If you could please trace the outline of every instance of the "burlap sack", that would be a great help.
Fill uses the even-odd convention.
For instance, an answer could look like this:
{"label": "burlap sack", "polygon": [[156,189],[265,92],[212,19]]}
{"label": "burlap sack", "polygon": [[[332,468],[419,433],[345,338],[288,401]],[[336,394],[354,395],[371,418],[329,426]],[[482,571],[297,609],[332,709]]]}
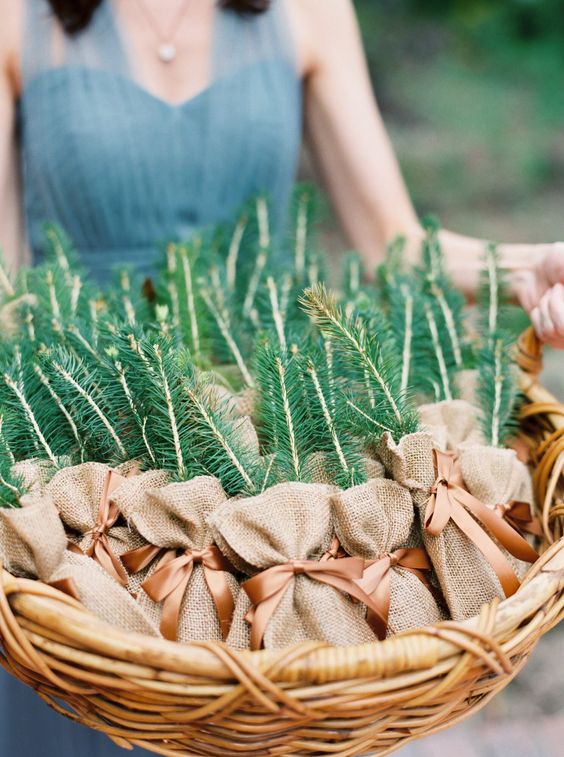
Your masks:
{"label": "burlap sack", "polygon": [[[407,489],[388,479],[378,479],[337,494],[332,499],[335,521],[335,532],[343,548],[349,555],[362,557],[366,561],[387,561],[388,569],[379,585],[380,591],[389,583],[389,595],[382,598],[383,610],[388,611],[387,636],[406,630],[433,624],[445,619],[432,593],[421,579],[428,580],[428,571],[414,573],[401,565],[401,548],[409,546],[415,516],[412,499]],[[410,553],[404,553],[404,563],[408,565]],[[411,555],[419,560],[424,556],[412,551]]]}
{"label": "burlap sack", "polygon": [[18,509],[0,509],[0,559],[4,568],[14,575],[31,578],[38,578],[47,583],[61,562],[67,546],[67,538],[58,512],[49,496],[24,495],[21,502],[22,507]]}
{"label": "burlap sack", "polygon": [[131,631],[158,636],[158,630],[144,615],[131,596],[93,560],[89,557],[72,553],[67,550],[67,537],[58,512],[50,496],[26,496],[22,500],[22,509],[0,510],[0,553],[3,565],[14,575],[37,579],[69,594],[79,601],[99,618],[125,631]]}
{"label": "burlap sack", "polygon": [[[488,561],[474,542],[450,519],[439,535],[431,535],[425,527],[426,512],[432,488],[437,478],[433,455],[433,439],[429,434],[418,433],[404,437],[397,445],[387,433],[381,440],[380,455],[388,471],[397,482],[409,489],[418,511],[423,531],[423,541],[432,562],[452,618],[456,620],[461,620],[478,614],[482,606],[497,597],[504,599],[505,595],[498,577]],[[502,548],[505,558],[511,563],[510,555]]]}
{"label": "burlap sack", "polygon": [[[109,467],[100,463],[87,463],[58,471],[45,488],[46,493],[50,495],[65,524],[70,531],[69,536],[85,554],[89,552],[98,545],[102,546],[102,562],[117,582],[127,587],[127,575],[119,559],[121,554],[145,543],[142,537],[133,529],[126,525],[112,525],[108,527],[103,523],[102,512],[103,497],[108,475],[112,473]],[[100,560],[94,552],[93,558]],[[115,568],[110,564],[115,561]]]}
{"label": "burlap sack", "polygon": [[[161,487],[150,487],[149,473],[125,483],[114,496],[114,503],[149,544],[161,549],[150,562],[137,596],[138,603],[156,625],[165,620],[174,598],[168,591],[165,599],[156,602],[151,587],[161,576],[167,560],[189,558],[178,570],[178,581],[185,580],[185,590],[182,596],[177,596],[176,613],[171,635],[167,631],[167,625],[163,624],[162,629],[166,636],[184,642],[199,640],[222,640],[227,634],[223,632],[214,597],[213,584],[219,580],[230,594],[233,605],[239,592],[239,585],[234,575],[227,570],[216,570],[210,576],[210,568],[205,558],[197,554],[213,547],[213,537],[205,519],[228,499],[219,482],[213,477],[198,477],[188,482],[174,483]],[[123,558],[130,569],[135,562],[135,554]]]}
{"label": "burlap sack", "polygon": [[[286,566],[293,561],[317,561],[330,547],[334,533],[331,500],[337,489],[328,485],[292,482],[280,484],[255,497],[228,502],[209,518],[216,542],[234,565],[249,576],[262,573],[275,566]],[[262,642],[266,648],[281,648],[308,640],[320,640],[339,646],[374,641],[374,635],[366,622],[362,606],[353,604],[347,594],[303,574],[290,574],[279,603],[267,623]],[[251,608],[251,602],[243,590],[236,604],[233,627],[228,639],[229,644],[238,648],[248,647],[250,640],[249,628],[245,628],[244,619]],[[337,559],[333,564],[345,562]]]}
{"label": "burlap sack", "polygon": [[[487,506],[495,509],[497,505],[506,505],[514,501],[527,503],[533,508],[534,498],[531,473],[528,467],[518,459],[517,454],[513,449],[502,449],[473,444],[467,442],[459,446],[458,451],[462,474],[468,491]],[[530,568],[530,563],[518,560],[510,555],[510,560],[521,580]]]}
{"label": "burlap sack", "polygon": [[156,637],[161,636],[158,628],[146,614],[127,590],[121,586],[96,562],[86,555],[77,554],[67,550],[63,557],[62,563],[52,576],[52,581],[59,581],[70,577],[78,591],[78,596],[82,604],[100,619],[123,631],[139,633]]}
{"label": "burlap sack", "polygon": [[479,411],[465,400],[451,400],[437,403],[423,405],[419,407],[421,423],[425,430],[430,433],[437,447],[442,450],[457,450],[458,446],[463,443],[482,444],[484,440],[479,425]]}
{"label": "burlap sack", "polygon": [[53,466],[47,461],[30,459],[18,462],[12,468],[13,474],[21,478],[24,491],[30,493],[39,494],[43,493],[45,487],[53,475],[54,471]]}

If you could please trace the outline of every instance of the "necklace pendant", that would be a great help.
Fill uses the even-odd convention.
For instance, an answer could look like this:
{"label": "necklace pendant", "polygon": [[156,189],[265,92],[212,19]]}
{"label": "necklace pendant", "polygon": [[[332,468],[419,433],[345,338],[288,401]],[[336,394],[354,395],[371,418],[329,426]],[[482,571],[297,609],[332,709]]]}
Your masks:
{"label": "necklace pendant", "polygon": [[164,63],[170,63],[174,61],[177,54],[177,50],[174,44],[166,42],[159,45],[158,50],[158,56],[160,60]]}

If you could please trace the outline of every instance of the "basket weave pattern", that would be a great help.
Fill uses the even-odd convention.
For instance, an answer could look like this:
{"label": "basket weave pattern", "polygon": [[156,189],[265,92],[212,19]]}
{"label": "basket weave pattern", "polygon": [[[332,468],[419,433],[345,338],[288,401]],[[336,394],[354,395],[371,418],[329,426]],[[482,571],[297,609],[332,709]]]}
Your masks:
{"label": "basket weave pattern", "polygon": [[[540,352],[531,332],[521,340],[520,363],[525,372],[523,388],[529,401],[523,413],[522,434],[534,454],[536,500],[541,503],[545,552],[527,575],[520,590],[511,599],[485,606],[479,616],[462,623],[447,622],[360,647],[336,648],[319,643],[308,643],[282,651],[237,652],[217,643],[178,644],[120,632],[98,620],[73,599],[40,582],[15,578],[3,570],[0,581],[0,631],[5,657],[0,660],[6,669],[30,686],[57,711],[105,733],[122,747],[139,746],[161,755],[332,755],[389,754],[412,740],[453,725],[481,708],[521,670],[540,637],[564,617],[564,509],[563,494],[564,446],[564,408],[534,380],[540,366]],[[59,704],[63,699],[73,712]]]}

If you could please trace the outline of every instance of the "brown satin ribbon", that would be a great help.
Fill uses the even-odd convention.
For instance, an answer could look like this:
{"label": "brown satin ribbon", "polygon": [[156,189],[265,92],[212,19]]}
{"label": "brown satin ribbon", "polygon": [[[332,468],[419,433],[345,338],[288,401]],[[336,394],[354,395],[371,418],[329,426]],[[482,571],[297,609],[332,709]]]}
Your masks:
{"label": "brown satin ribbon", "polygon": [[242,584],[252,604],[251,610],[247,614],[245,619],[251,626],[251,649],[256,650],[260,649],[266,628],[295,575],[306,575],[311,579],[345,592],[378,613],[378,608],[357,582],[363,577],[364,561],[359,557],[345,557],[340,559],[330,559],[323,561],[296,560],[274,566],[256,575]]}
{"label": "brown satin ribbon", "polygon": [[80,601],[80,596],[78,590],[74,581],[72,578],[66,578],[55,581],[49,582],[48,585],[57,590],[60,591],[77,600]]}
{"label": "brown satin ribbon", "polygon": [[378,638],[382,640],[386,638],[388,625],[391,595],[391,568],[401,567],[415,575],[428,589],[430,585],[425,574],[432,567],[428,556],[425,550],[420,548],[401,548],[391,553],[387,553],[378,559],[366,563],[363,576],[357,583],[372,600],[374,607],[368,607],[367,621]]}
{"label": "brown satin ribbon", "polygon": [[128,583],[128,577],[119,559],[112,550],[108,536],[108,531],[115,523],[120,515],[116,506],[110,501],[113,493],[126,479],[115,471],[111,470],[107,473],[100,503],[97,522],[94,528],[87,533],[92,536],[92,542],[85,554],[93,558],[113,577],[125,588]]}
{"label": "brown satin ribbon", "polygon": [[507,558],[498,546],[479,523],[483,524],[505,549],[517,559],[531,563],[536,561],[538,554],[520,534],[495,512],[487,507],[467,491],[461,484],[462,480],[459,461],[455,456],[434,450],[437,479],[432,488],[425,515],[425,530],[434,537],[440,535],[451,519],[456,525],[476,546],[482,553],[496,573],[506,597],[513,595],[520,586],[520,582]]}
{"label": "brown satin ribbon", "polygon": [[499,515],[517,531],[521,534],[528,534],[540,537],[542,536],[542,528],[540,522],[534,515],[530,504],[526,502],[516,501],[515,500],[505,504],[499,504],[495,506],[494,511]]}
{"label": "brown satin ribbon", "polygon": [[233,597],[225,573],[234,572],[234,568],[215,545],[199,550],[186,550],[180,554],[174,549],[165,549],[152,545],[147,545],[131,551],[122,556],[123,562],[132,573],[138,572],[148,566],[160,553],[164,553],[155,572],[143,582],[142,587],[150,598],[157,603],[163,602],[160,630],[165,638],[173,641],[177,640],[177,631],[181,607],[195,564],[201,564],[206,582],[215,606],[220,623],[223,640],[227,638],[231,625],[234,608]]}
{"label": "brown satin ribbon", "polygon": [[343,548],[338,538],[335,536],[332,540],[331,544],[329,548],[320,559],[321,562],[325,562],[331,560],[335,560],[344,558],[349,556],[348,555]]}

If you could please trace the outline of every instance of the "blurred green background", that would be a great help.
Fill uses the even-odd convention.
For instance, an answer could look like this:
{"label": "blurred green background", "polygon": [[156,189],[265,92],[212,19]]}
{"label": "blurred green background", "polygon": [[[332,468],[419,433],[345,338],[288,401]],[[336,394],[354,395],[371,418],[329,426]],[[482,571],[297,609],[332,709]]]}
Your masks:
{"label": "blurred green background", "polygon": [[550,0],[357,0],[355,4],[359,15],[375,91],[394,142],[410,190],[420,214],[431,211],[439,215],[444,226],[461,232],[506,241],[551,241],[564,238],[562,199],[564,192],[564,99],[562,91],[564,66],[564,1]]}

